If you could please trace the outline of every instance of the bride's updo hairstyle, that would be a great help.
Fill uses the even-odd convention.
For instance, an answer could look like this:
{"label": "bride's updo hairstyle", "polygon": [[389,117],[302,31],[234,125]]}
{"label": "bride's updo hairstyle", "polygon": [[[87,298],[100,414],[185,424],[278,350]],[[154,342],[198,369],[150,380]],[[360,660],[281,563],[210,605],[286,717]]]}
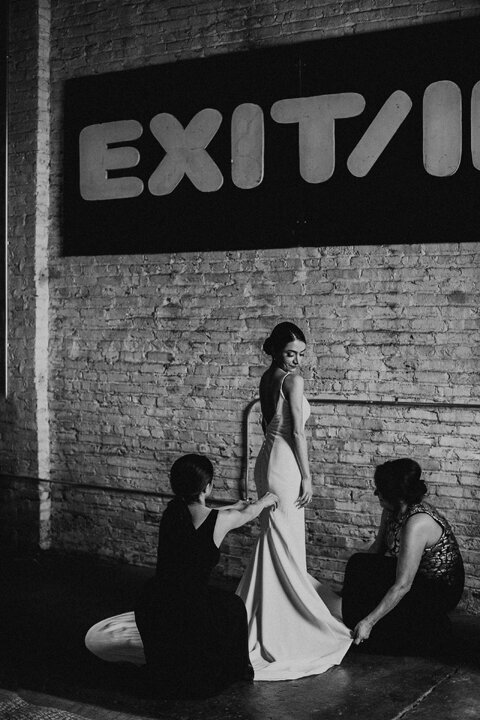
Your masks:
{"label": "bride's updo hairstyle", "polygon": [[395,511],[399,511],[401,502],[406,502],[409,507],[420,502],[427,492],[427,487],[425,483],[421,478],[422,471],[420,465],[414,460],[407,458],[403,458],[386,462],[376,467],[374,475],[375,489],[375,495],[381,494],[384,499],[393,506]]}
{"label": "bride's updo hairstyle", "polygon": [[298,340],[306,344],[306,340],[304,334],[301,329],[291,322],[281,322],[275,326],[270,336],[265,341],[263,345],[263,349],[266,354],[274,357],[280,353],[284,349],[286,345],[293,341]]}

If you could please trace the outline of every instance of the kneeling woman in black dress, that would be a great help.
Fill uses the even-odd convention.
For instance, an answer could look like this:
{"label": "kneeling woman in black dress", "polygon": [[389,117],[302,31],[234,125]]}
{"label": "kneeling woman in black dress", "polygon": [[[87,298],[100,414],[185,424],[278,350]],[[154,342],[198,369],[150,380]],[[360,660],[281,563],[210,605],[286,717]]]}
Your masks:
{"label": "kneeling woman in black dress", "polygon": [[377,538],[367,553],[358,553],[351,557],[347,565],[342,596],[342,613],[345,624],[351,628],[355,644],[361,644],[366,651],[396,654],[427,652],[444,646],[450,630],[450,623],[447,613],[459,603],[464,585],[464,568],[457,542],[448,521],[430,504],[422,500],[428,489],[421,478],[421,468],[415,461],[407,458],[387,462],[377,467],[374,476],[377,496],[383,511]]}
{"label": "kneeling woman in black dress", "polygon": [[212,491],[213,466],[206,456],[190,454],[178,459],[171,468],[170,481],[175,497],[168,505],[160,521],[156,574],[146,585],[136,605],[134,615],[130,612],[101,621],[90,629],[85,640],[88,649],[101,658],[112,661],[128,661],[138,664],[146,663],[146,670],[151,689],[161,697],[205,697],[216,694],[232,682],[254,677],[249,660],[247,640],[248,631],[246,610],[242,600],[235,594],[213,588],[208,585],[210,574],[219,559],[219,546],[228,532],[256,518],[265,507],[275,508],[278,501],[275,495],[268,493],[254,503],[240,501],[232,506],[218,510],[207,508],[205,501]]}

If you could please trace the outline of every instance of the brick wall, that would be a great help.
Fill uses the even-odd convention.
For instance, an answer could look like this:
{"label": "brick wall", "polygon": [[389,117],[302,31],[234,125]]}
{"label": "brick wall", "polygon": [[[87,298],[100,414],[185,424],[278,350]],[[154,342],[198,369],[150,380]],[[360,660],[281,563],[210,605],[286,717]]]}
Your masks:
{"label": "brick wall", "polygon": [[28,478],[2,476],[2,480],[0,484],[0,546],[3,553],[16,554],[28,554],[36,551],[43,542],[46,522],[44,511],[45,506],[49,504],[50,492],[49,487],[42,483],[38,483],[36,479]]}
{"label": "brick wall", "polygon": [[[422,237],[406,238],[407,245],[364,246],[218,253],[86,258],[61,257],[62,129],[62,86],[68,78],[238,50],[479,15],[477,0],[379,4],[374,0],[359,2],[179,2],[51,0],[49,24],[50,179],[49,218],[42,216],[31,226],[34,156],[23,158],[44,125],[32,122],[28,75],[22,68],[38,62],[38,50],[30,58],[26,41],[36,21],[29,12],[34,0],[16,1],[11,78],[17,89],[11,112],[19,132],[12,138],[11,231],[11,373],[10,417],[1,427],[9,474],[39,475],[37,437],[38,420],[47,418],[49,431],[48,478],[52,480],[51,543],[61,549],[91,552],[139,563],[153,562],[158,515],[165,502],[147,493],[167,490],[166,472],[173,459],[185,451],[207,452],[216,465],[216,494],[221,498],[237,497],[243,478],[244,409],[256,394],[259,377],[266,365],[260,344],[275,322],[286,318],[302,324],[310,340],[306,373],[308,396],[379,400],[398,398],[418,402],[478,403],[479,291],[480,244],[475,237],[454,238],[445,245],[422,245]],[[435,503],[451,517],[462,543],[468,571],[467,607],[479,609],[478,411],[354,405],[315,405],[309,427],[317,500],[307,517],[309,563],[313,571],[338,582],[346,557],[372,533],[378,515],[369,490],[373,464],[388,458],[411,454],[424,465]],[[42,227],[49,232],[49,396],[40,417],[30,406],[42,390],[30,361],[36,340],[31,328],[38,311],[29,307],[40,279],[33,271],[32,247]],[[246,528],[227,539],[222,567],[227,574],[240,575],[256,528]],[[252,418],[252,455],[259,440],[254,411]],[[137,490],[128,494],[94,487],[98,485]]]}
{"label": "brick wall", "polygon": [[[21,0],[10,5],[8,128],[9,142],[7,282],[8,301],[7,312],[7,398],[0,398],[0,474],[8,491],[2,495],[3,509],[10,519],[6,526],[11,530],[9,548],[25,548],[27,544],[48,547],[50,505],[49,492],[44,492],[42,484],[35,488],[28,482],[19,482],[16,493],[11,492],[14,477],[49,477],[48,348],[49,289],[48,284],[48,230],[50,157],[49,146],[50,124],[50,80],[49,76],[50,20],[48,0]],[[34,514],[31,508],[38,508],[38,517],[32,526],[30,521]],[[27,525],[33,529],[25,534]]]}
{"label": "brick wall", "polygon": [[[245,253],[158,256],[113,267],[111,258],[61,260],[68,269],[56,282],[56,334],[51,402],[53,478],[150,490],[167,489],[166,474],[170,462],[182,452],[207,452],[216,464],[218,496],[236,497],[242,488],[243,417],[248,404],[256,395],[259,376],[267,364],[260,345],[271,327],[284,317],[297,322],[306,330],[309,344],[305,373],[309,398],[351,398],[351,406],[315,404],[309,427],[317,500],[309,514],[309,552],[312,569],[339,581],[346,557],[372,534],[379,510],[371,492],[372,467],[390,457],[413,456],[424,467],[434,503],[451,517],[462,541],[471,591],[478,590],[478,484],[480,410],[456,408],[455,404],[478,403],[479,291],[480,243],[445,245],[317,248]],[[137,561],[154,560],[156,517],[155,504],[140,495],[135,501],[94,491],[57,491],[57,506],[64,509],[54,517],[55,542],[72,549],[82,542],[91,550]],[[253,533],[248,529],[229,539],[225,571],[240,574]],[[250,423],[252,457],[259,445],[258,416],[254,409]],[[391,407],[381,402],[395,399],[412,402],[413,407]],[[432,401],[453,405],[434,409],[414,405]],[[83,298],[77,314],[71,311],[78,292]],[[79,528],[88,527],[88,539],[80,540]],[[378,401],[370,407],[357,403],[363,400]]]}
{"label": "brick wall", "polygon": [[37,475],[36,399],[34,354],[35,340],[35,253],[34,246],[36,213],[35,204],[35,175],[37,155],[39,44],[37,12],[31,3],[18,2],[11,9],[10,45],[18,49],[9,65],[9,144],[8,157],[9,167],[7,285],[9,302],[7,311],[8,333],[8,399],[0,401],[0,425],[2,473],[15,475]]}

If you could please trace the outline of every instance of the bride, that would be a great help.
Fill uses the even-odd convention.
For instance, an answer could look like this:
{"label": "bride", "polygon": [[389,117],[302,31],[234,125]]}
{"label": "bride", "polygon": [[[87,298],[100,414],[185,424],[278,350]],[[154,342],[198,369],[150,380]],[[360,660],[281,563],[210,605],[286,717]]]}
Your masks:
{"label": "bride", "polygon": [[283,680],[321,673],[342,660],[352,641],[349,629],[331,613],[326,604],[334,611],[334,593],[307,573],[304,520],[304,508],[312,500],[312,487],[304,425],[310,414],[309,404],[303,394],[304,382],[299,372],[306,348],[305,335],[295,324],[283,322],[275,327],[262,349],[272,357],[272,364],[260,380],[260,395],[262,422],[265,438],[255,465],[255,481],[259,497],[269,490],[280,499],[275,514],[263,512],[260,518],[260,532],[255,549],[237,590],[246,605],[249,622],[249,653],[256,680]]}

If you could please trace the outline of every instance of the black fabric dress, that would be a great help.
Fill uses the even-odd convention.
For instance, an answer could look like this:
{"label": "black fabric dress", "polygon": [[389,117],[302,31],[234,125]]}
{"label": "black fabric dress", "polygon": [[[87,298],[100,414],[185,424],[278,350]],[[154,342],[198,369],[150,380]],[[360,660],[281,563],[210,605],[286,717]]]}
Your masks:
{"label": "black fabric dress", "polygon": [[415,514],[427,513],[442,527],[442,534],[438,542],[425,550],[411,588],[398,604],[374,626],[369,639],[360,645],[354,646],[357,650],[387,654],[423,654],[447,648],[451,629],[448,613],[455,608],[461,598],[464,585],[464,568],[457,542],[448,521],[429,504],[425,502],[409,507],[405,515],[399,518],[390,513],[387,522],[385,555],[358,553],[352,556],[347,564],[342,595],[342,613],[345,624],[352,628],[375,608],[395,581],[401,533],[407,521]]}
{"label": "black fabric dress", "polygon": [[195,530],[186,505],[183,524],[178,524],[178,515],[172,511],[177,501],[172,502],[165,512],[160,525],[157,567],[156,576],[146,585],[135,607],[135,619],[145,650],[147,674],[152,690],[161,697],[206,697],[217,694],[234,681],[252,678],[253,672],[249,663],[247,614],[243,602],[237,595],[209,587],[208,582],[212,570],[219,560],[220,553],[213,541],[213,533],[218,512],[212,509],[202,524]]}

